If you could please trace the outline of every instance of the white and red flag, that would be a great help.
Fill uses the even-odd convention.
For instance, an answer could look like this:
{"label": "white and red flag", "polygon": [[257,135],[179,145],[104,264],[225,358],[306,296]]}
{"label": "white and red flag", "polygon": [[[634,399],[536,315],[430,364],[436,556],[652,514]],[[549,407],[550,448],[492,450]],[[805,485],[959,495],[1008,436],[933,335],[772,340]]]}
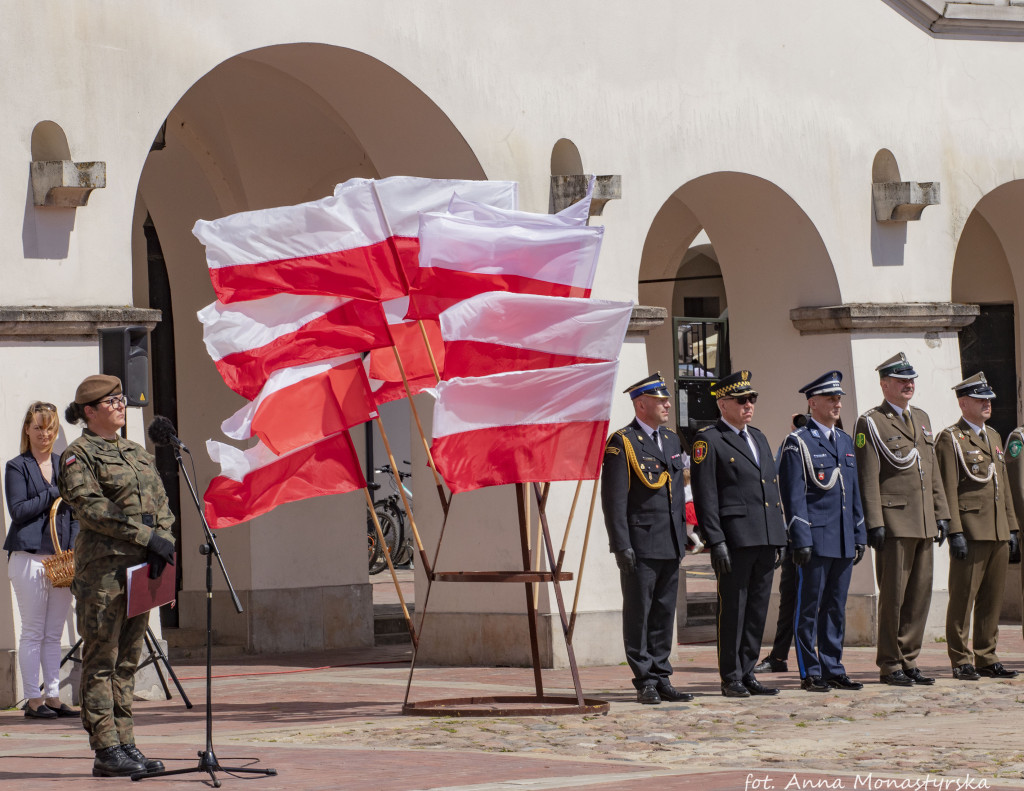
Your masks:
{"label": "white and red flag", "polygon": [[[468,200],[499,209],[515,210],[518,204],[518,184],[513,181],[462,180],[456,179],[435,179],[406,176],[396,176],[372,181],[372,187],[376,193],[394,249],[407,276],[417,268],[419,245],[419,212],[442,212],[446,210],[453,196],[457,192]],[[335,195],[340,194],[350,183],[367,180],[353,179],[335,187]],[[388,295],[385,299],[398,295]]]}
{"label": "white and red flag", "polygon": [[567,225],[585,226],[588,222],[595,180],[593,176],[589,179],[587,192],[581,200],[554,214],[527,212],[504,208],[470,199],[456,191],[448,205],[448,213],[454,215],[481,221],[504,221],[518,224]]}
{"label": "white and red flag", "polygon": [[221,465],[221,474],[213,478],[204,495],[206,518],[211,528],[220,528],[240,523],[269,512],[279,505],[315,497],[352,491],[367,486],[360,463],[348,432],[344,431],[314,444],[306,446],[286,455],[277,456],[261,443],[245,451],[211,440],[207,441],[207,450],[212,460]]}
{"label": "white and red flag", "polygon": [[432,454],[438,470],[453,493],[509,483],[569,480],[593,480],[598,477],[608,429],[618,362],[614,361],[534,371],[519,371],[440,382],[435,389]]}
{"label": "white and red flag", "polygon": [[256,398],[222,423],[221,428],[225,435],[242,441],[256,435],[274,454],[281,455],[377,417],[376,408],[360,355],[354,355],[281,369],[273,372]]}
{"label": "white and red flag", "polygon": [[280,293],[335,295],[372,299],[389,299],[407,293],[406,279],[399,264],[371,180],[354,179],[339,186],[333,196],[298,205],[244,212],[211,221],[197,220],[192,233],[205,245],[210,277],[218,300],[223,303],[259,299]]}
{"label": "white and red flag", "polygon": [[420,219],[419,244],[419,266],[410,282],[410,308],[406,318],[434,318],[456,302],[486,291],[503,291],[567,297],[589,297],[591,290],[604,231],[603,227],[522,225],[499,221],[485,222],[444,214],[423,214]]}
{"label": "white and red flag", "polygon": [[269,377],[275,370],[311,362],[325,360],[392,344],[381,302],[338,297],[280,294],[263,299],[226,305],[216,302],[197,312],[204,329],[203,335],[207,350],[226,384],[249,401],[256,398]]}
{"label": "white and red flag", "polygon": [[[423,331],[419,322],[403,319],[408,306],[408,298],[401,298],[383,303],[394,347],[382,348],[372,350],[365,361],[366,369],[377,405],[408,397],[395,354],[395,348],[399,353],[412,396],[435,385],[438,380],[428,352],[426,342],[430,345],[438,372],[442,371],[445,363],[445,348],[442,338],[439,322],[432,319],[422,320]],[[424,331],[427,339],[425,344]]]}
{"label": "white and red flag", "polygon": [[439,320],[445,347],[444,379],[472,376],[483,376],[506,371],[548,368],[618,359],[632,310],[632,303],[499,292],[484,292],[454,305],[442,313]]}

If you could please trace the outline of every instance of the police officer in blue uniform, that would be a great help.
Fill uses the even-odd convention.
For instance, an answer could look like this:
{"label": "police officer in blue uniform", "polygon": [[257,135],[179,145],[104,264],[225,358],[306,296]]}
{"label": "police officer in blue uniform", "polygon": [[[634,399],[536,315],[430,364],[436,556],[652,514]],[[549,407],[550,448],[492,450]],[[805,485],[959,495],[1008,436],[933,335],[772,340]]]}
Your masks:
{"label": "police officer in blue uniform", "polygon": [[627,661],[633,673],[638,703],[647,704],[692,700],[694,695],[676,690],[669,682],[680,559],[685,552],[683,454],[678,435],[664,427],[671,417],[671,400],[660,371],[627,388],[637,417],[628,425],[610,436],[604,452],[601,481],[601,497],[605,523],[620,572],[620,582],[623,595],[623,637]]}
{"label": "police officer in blue uniform", "polygon": [[775,464],[767,438],[750,424],[758,394],[751,384],[750,371],[741,371],[721,379],[712,389],[722,418],[714,425],[704,429],[695,437],[691,457],[692,490],[699,526],[709,547],[718,585],[718,660],[723,696],[744,698],[753,695],[777,695],[780,690],[763,686],[753,675],[764,631],[774,572],[783,561],[787,539]]}
{"label": "police officer in blue uniform", "polygon": [[808,423],[790,434],[783,444],[779,470],[782,499],[788,522],[791,552],[797,571],[797,592],[795,612],[796,653],[804,691],[825,692],[833,688],[859,691],[864,685],[849,678],[842,663],[846,601],[853,568],[864,556],[866,539],[853,439],[836,426],[841,410],[841,371],[829,371],[799,390],[807,397],[810,416]]}

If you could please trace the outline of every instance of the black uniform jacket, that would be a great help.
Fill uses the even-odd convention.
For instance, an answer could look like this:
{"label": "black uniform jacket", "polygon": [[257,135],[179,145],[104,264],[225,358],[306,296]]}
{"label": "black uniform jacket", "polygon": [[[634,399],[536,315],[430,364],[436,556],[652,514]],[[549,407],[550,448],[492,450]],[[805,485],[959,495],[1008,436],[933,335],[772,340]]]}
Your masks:
{"label": "black uniform jacket", "polygon": [[[612,434],[607,443],[603,459],[601,483],[602,506],[612,553],[632,547],[638,557],[653,559],[678,559],[685,550],[684,527],[685,499],[682,450],[678,435],[664,428],[658,429],[662,443],[661,451],[635,419],[630,425]],[[666,483],[654,489],[662,478],[663,472],[668,474]],[[631,448],[636,464],[630,462],[627,446]]]}
{"label": "black uniform jacket", "polygon": [[771,450],[763,433],[751,426],[745,427],[758,446],[760,461],[758,465],[747,442],[720,419],[717,424],[704,429],[696,435],[691,458],[692,491],[699,528],[709,546],[724,541],[731,548],[765,546],[786,546],[787,536],[776,467]]}

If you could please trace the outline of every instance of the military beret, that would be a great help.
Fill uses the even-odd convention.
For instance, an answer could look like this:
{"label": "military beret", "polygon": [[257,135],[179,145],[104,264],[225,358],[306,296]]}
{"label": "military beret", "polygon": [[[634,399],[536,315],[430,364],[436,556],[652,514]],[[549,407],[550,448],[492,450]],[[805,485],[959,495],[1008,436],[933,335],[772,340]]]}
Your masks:
{"label": "military beret", "polygon": [[98,374],[87,377],[81,382],[76,391],[74,402],[79,405],[90,405],[109,395],[122,393],[121,381],[116,377],[108,375]]}

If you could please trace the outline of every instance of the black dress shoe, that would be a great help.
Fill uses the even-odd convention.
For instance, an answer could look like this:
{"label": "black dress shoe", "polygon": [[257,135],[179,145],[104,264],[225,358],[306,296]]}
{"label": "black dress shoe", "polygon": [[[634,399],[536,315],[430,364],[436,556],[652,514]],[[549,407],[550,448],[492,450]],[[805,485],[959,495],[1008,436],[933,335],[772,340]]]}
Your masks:
{"label": "black dress shoe", "polygon": [[94,777],[116,777],[127,776],[146,771],[144,764],[137,762],[126,755],[120,744],[100,749],[95,751],[95,758],[92,773]]}
{"label": "black dress shoe", "polygon": [[975,670],[979,675],[992,678],[1003,678],[1007,679],[1017,677],[1019,671],[1006,669],[999,661],[991,665],[983,667],[979,667]]}
{"label": "black dress shoe", "polygon": [[722,683],[721,688],[723,696],[727,697],[740,698],[750,697],[750,693],[745,685],[738,681]]}
{"label": "black dress shoe", "polygon": [[964,663],[953,668],[952,671],[954,678],[961,680],[975,681],[980,679],[980,676],[971,663]]}
{"label": "black dress shoe", "polygon": [[770,654],[754,667],[754,673],[766,673],[770,672],[775,673],[788,672],[788,664],[786,660],[778,660]]}
{"label": "black dress shoe", "polygon": [[913,686],[915,684],[914,680],[907,676],[901,668],[889,674],[880,674],[880,682],[884,684],[905,687]]}
{"label": "black dress shoe", "polygon": [[48,707],[45,703],[41,703],[38,708],[34,709],[26,702],[24,709],[24,716],[28,718],[55,719],[58,717],[58,713],[52,709]]}
{"label": "black dress shoe", "polygon": [[801,688],[806,691],[819,692],[828,692],[830,688],[829,684],[825,683],[820,676],[808,676],[801,680]]}
{"label": "black dress shoe", "polygon": [[694,695],[689,693],[682,692],[676,689],[671,684],[665,683],[656,687],[656,691],[662,700],[673,702],[689,702],[694,699]]}
{"label": "black dress shoe", "polygon": [[916,668],[909,668],[904,670],[905,675],[919,685],[933,685],[935,682],[935,678],[924,676],[919,669],[915,667]]}
{"label": "black dress shoe", "polygon": [[762,684],[753,676],[749,676],[743,679],[743,686],[748,690],[751,695],[773,696],[780,694],[780,689],[767,687]]}
{"label": "black dress shoe", "polygon": [[863,688],[863,683],[852,681],[847,674],[841,674],[836,676],[831,677],[826,680],[827,685],[832,688],[848,690],[859,690]]}
{"label": "black dress shoe", "polygon": [[63,718],[67,718],[71,717],[80,718],[81,715],[79,711],[73,709],[66,704],[62,702],[57,710],[52,707],[48,707],[55,711],[58,717]]}
{"label": "black dress shoe", "polygon": [[646,685],[637,690],[637,703],[646,704],[652,705],[661,703],[661,698],[655,686],[653,684],[649,685]]}
{"label": "black dress shoe", "polygon": [[121,747],[124,754],[134,761],[143,765],[145,772],[150,773],[163,771],[165,767],[161,761],[156,759],[150,759],[143,755],[137,748],[135,744],[123,744]]}

